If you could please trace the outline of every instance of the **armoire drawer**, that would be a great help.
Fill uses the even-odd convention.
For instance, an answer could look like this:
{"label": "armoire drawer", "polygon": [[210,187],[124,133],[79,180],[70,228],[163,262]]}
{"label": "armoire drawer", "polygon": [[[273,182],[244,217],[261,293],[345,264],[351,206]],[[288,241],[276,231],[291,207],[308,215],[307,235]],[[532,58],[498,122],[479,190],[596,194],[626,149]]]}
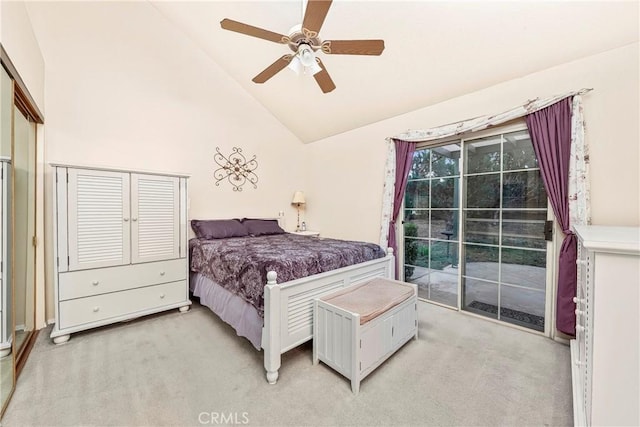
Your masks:
{"label": "armoire drawer", "polygon": [[130,289],[162,283],[186,280],[187,260],[184,258],[171,260],[96,269],[59,273],[59,301],[63,301]]}
{"label": "armoire drawer", "polygon": [[186,280],[175,282],[100,295],[59,302],[59,329],[68,328],[130,314],[130,318],[137,317],[135,313],[157,308],[168,305],[178,303],[187,299],[186,290]]}

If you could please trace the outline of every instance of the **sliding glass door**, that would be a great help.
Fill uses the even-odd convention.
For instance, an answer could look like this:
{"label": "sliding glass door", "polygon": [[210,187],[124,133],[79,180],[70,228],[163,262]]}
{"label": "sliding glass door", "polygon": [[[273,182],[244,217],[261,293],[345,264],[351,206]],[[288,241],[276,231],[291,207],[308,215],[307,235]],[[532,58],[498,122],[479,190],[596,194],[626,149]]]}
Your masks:
{"label": "sliding glass door", "polygon": [[460,143],[416,151],[405,194],[404,229],[404,274],[405,280],[419,285],[419,296],[426,299],[451,306],[458,306],[458,279],[460,175],[459,171]]}
{"label": "sliding glass door", "polygon": [[458,141],[441,146],[416,149],[405,195],[404,224],[404,279],[419,286],[419,296],[427,300],[544,332],[547,276],[546,272],[547,244],[544,233],[547,217],[547,197],[528,132],[524,130],[478,139]]}

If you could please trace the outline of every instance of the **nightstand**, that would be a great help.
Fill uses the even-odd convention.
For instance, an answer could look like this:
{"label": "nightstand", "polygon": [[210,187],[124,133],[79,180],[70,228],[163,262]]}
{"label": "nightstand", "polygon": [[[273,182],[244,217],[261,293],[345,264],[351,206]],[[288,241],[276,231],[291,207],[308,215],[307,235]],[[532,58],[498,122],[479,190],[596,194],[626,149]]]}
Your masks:
{"label": "nightstand", "polygon": [[305,236],[318,237],[319,237],[320,233],[319,231],[305,230],[307,231],[295,231],[291,233],[294,234]]}

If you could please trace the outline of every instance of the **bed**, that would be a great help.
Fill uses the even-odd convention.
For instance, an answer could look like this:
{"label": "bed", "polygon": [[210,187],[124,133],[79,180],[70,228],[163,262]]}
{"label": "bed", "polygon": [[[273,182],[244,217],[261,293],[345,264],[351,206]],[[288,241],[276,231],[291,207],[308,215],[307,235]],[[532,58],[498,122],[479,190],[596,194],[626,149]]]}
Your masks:
{"label": "bed", "polygon": [[391,249],[386,252],[376,244],[303,236],[284,232],[278,225],[277,220],[246,219],[242,220],[228,220],[192,221],[192,227],[196,235],[190,242],[190,289],[200,301],[236,330],[237,334],[248,339],[257,350],[264,349],[264,364],[267,380],[271,385],[276,383],[281,362],[281,354],[311,339],[313,331],[313,299],[330,292],[361,283],[375,277],[393,278],[395,262]]}

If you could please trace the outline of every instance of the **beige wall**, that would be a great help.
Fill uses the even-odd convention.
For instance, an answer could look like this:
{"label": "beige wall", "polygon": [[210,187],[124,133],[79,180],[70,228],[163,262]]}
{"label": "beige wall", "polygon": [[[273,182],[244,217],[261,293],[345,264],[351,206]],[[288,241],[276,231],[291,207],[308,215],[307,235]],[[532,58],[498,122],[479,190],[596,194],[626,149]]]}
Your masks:
{"label": "beige wall", "polygon": [[[137,2],[107,3],[87,2],[46,4],[28,8],[47,62],[46,85],[46,161],[135,169],[190,173],[190,218],[219,218],[252,216],[275,217],[284,210],[287,229],[295,225],[295,210],[290,203],[294,190],[304,186],[302,163],[295,160],[301,158],[304,146],[270,114],[181,33],[168,23],[149,3]],[[257,155],[259,181],[256,189],[247,183],[241,192],[234,192],[227,181],[215,186],[212,172],[216,167],[213,158],[217,146],[223,154],[229,154],[233,147],[241,147],[248,158]],[[47,261],[53,260],[52,230],[51,174],[48,170],[46,190]],[[53,269],[51,261],[47,267],[47,294],[46,319],[54,318],[53,291]],[[113,31],[112,22],[119,22],[117,31]],[[83,19],[76,19],[80,11]]]}
{"label": "beige wall", "polygon": [[1,1],[0,6],[0,39],[12,62],[18,71],[39,109],[43,112],[44,106],[44,60],[34,33],[31,22],[23,1]]}
{"label": "beige wall", "polygon": [[[191,217],[274,216],[285,210],[287,229],[295,227],[295,210],[289,203],[294,190],[303,189],[308,201],[304,216],[310,229],[321,230],[322,235],[378,242],[383,168],[386,154],[384,138],[410,129],[425,128],[508,109],[536,96],[546,96],[582,87],[594,87],[594,91],[584,97],[587,137],[591,145],[592,201],[594,223],[640,224],[640,194],[638,134],[638,44],[599,54],[479,91],[304,146],[218,66],[146,3],[119,3],[115,6],[89,2],[26,5],[46,59],[46,160],[159,171],[167,170],[190,173]],[[212,177],[216,145],[226,154],[236,145],[249,155],[258,155],[258,190],[246,186],[242,192],[233,192],[228,185],[215,186]],[[48,268],[46,319],[53,318],[52,271]],[[49,196],[44,217],[50,222],[52,204]],[[51,258],[51,225],[47,223],[48,254]],[[625,185],[614,185],[611,177],[618,177]],[[82,8],[82,19],[75,19],[77,8]],[[113,31],[112,22],[118,22],[118,31]],[[47,195],[52,184],[47,180]]]}
{"label": "beige wall", "polygon": [[[1,1],[0,6],[0,40],[3,46],[39,110],[45,115],[44,94],[44,79],[45,69],[44,60],[34,33],[28,12],[23,1]],[[39,238],[39,244],[36,249],[36,269],[35,273],[36,281],[35,297],[36,311],[36,328],[44,326],[45,276],[45,267],[44,248],[42,236],[44,235],[44,209],[38,209],[36,213],[36,234]],[[38,126],[37,133],[36,174],[36,206],[44,206],[44,130],[42,126]]]}
{"label": "beige wall", "polygon": [[639,66],[639,47],[638,43],[549,69],[393,118],[310,144],[307,148],[310,159],[307,190],[308,196],[307,217],[310,228],[322,230],[323,235],[378,242],[379,232],[384,161],[386,157],[385,138],[412,129],[424,129],[486,114],[499,113],[536,97],[543,97],[585,87],[595,88],[583,98],[587,140],[590,146],[591,161],[592,214],[593,224],[640,225],[640,205]]}

